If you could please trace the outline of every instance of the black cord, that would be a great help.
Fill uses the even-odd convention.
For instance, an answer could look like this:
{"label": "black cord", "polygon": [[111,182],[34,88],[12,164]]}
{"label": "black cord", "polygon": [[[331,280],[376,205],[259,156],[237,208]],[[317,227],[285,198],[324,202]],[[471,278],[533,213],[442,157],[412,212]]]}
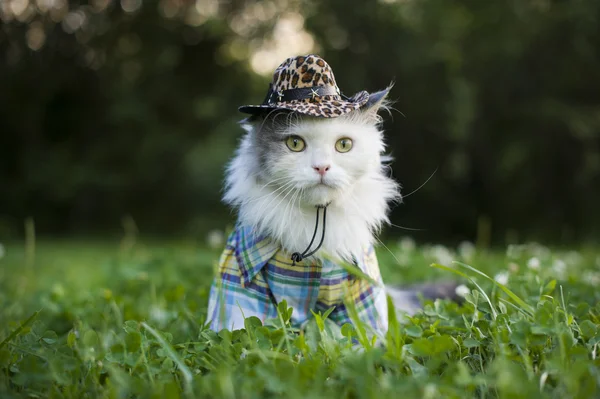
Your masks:
{"label": "black cord", "polygon": [[[308,246],[302,253],[296,252],[291,255],[291,259],[294,266],[297,262],[301,262],[303,259],[312,255],[318,251],[322,245],[324,241],[326,229],[326,215],[327,205],[321,205],[317,207],[316,221],[314,233]],[[309,252],[310,249],[313,244],[316,237],[318,231],[319,221],[319,214],[320,209],[323,209],[323,223],[322,236],[320,241],[317,247],[313,251]]]}

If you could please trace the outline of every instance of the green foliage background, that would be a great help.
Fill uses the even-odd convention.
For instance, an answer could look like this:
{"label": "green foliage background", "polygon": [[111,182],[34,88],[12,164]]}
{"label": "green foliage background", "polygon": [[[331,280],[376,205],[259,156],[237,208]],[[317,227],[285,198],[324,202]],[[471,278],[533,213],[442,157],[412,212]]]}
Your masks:
{"label": "green foliage background", "polygon": [[[219,200],[223,168],[241,134],[237,105],[261,102],[270,77],[254,73],[248,60],[271,36],[278,20],[285,15],[301,15],[306,30],[313,36],[317,50],[332,66],[341,89],[348,95],[363,89],[378,90],[395,80],[392,96],[396,110],[385,124],[391,152],[395,157],[394,174],[408,192],[420,186],[437,167],[437,173],[423,188],[394,210],[393,223],[424,230],[412,234],[419,240],[469,240],[489,224],[495,242],[536,238],[557,242],[598,238],[600,231],[600,113],[600,2],[593,0],[480,1],[476,0],[369,1],[353,0],[311,1],[217,1],[65,1],[61,10],[45,10],[32,1],[19,18],[8,17],[6,1],[0,33],[0,235],[18,235],[25,217],[34,216],[39,233],[106,233],[120,229],[121,218],[129,214],[144,233],[194,233],[222,227],[234,219]],[[84,14],[85,24],[73,31],[68,13]],[[44,31],[43,45],[35,51],[35,34]],[[240,19],[249,22],[243,30],[238,27]],[[190,20],[193,11],[202,18]],[[389,235],[405,231],[388,229]]]}

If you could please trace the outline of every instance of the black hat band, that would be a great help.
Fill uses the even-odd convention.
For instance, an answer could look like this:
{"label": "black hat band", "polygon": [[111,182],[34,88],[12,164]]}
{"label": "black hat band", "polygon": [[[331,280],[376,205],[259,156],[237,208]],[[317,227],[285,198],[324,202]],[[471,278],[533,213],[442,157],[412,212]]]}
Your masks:
{"label": "black hat band", "polygon": [[333,86],[321,86],[298,88],[285,90],[278,92],[274,90],[272,85],[270,85],[269,90],[265,99],[262,105],[269,105],[296,100],[315,99],[315,98],[329,95],[334,96],[340,96],[339,90]]}

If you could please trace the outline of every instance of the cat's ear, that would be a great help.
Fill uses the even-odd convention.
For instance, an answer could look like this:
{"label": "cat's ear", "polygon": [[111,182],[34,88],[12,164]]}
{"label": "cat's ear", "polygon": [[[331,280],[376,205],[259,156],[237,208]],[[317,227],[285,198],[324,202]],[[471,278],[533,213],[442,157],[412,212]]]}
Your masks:
{"label": "cat's ear", "polygon": [[360,113],[364,116],[376,123],[380,122],[381,118],[378,113],[382,110],[389,110],[390,101],[388,100],[388,96],[390,91],[393,86],[392,82],[388,87],[383,90],[376,92],[370,94],[367,103],[360,109]]}

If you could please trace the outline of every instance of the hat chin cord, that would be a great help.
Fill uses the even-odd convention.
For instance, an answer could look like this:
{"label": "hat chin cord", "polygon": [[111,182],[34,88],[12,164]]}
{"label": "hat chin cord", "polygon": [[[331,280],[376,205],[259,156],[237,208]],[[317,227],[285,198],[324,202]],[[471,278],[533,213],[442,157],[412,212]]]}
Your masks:
{"label": "hat chin cord", "polygon": [[[292,266],[296,266],[296,262],[301,262],[303,259],[313,255],[320,249],[324,241],[326,229],[326,218],[327,206],[331,203],[328,203],[324,205],[317,205],[315,229],[312,237],[310,242],[307,247],[302,253],[294,252],[291,256]],[[323,222],[322,233],[320,241],[316,248],[310,252],[310,249],[314,242],[317,235],[319,224],[319,218],[321,208],[323,211]]]}

